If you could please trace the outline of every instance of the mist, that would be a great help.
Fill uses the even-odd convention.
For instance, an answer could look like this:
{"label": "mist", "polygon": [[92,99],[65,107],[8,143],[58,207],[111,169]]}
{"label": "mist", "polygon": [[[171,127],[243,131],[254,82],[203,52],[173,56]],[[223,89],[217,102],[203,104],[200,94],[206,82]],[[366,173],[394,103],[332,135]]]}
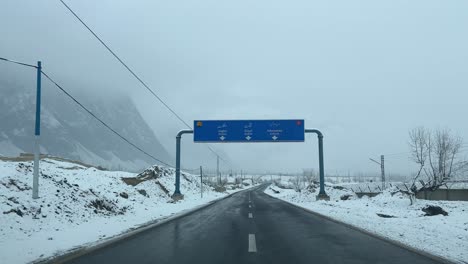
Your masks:
{"label": "mist", "polygon": [[[442,2],[438,1],[360,1],[356,3],[348,1],[321,2],[317,1],[202,1],[70,1],[66,1],[97,34],[169,105],[190,125],[195,119],[305,119],[306,128],[318,128],[324,133],[325,155],[325,172],[330,173],[379,173],[380,168],[368,160],[383,154],[388,155],[386,167],[388,173],[410,174],[415,168],[409,158],[408,131],[417,126],[449,128],[467,141],[468,137],[467,108],[468,60],[467,1]],[[117,94],[130,96],[146,121],[167,150],[175,157],[175,134],[186,127],[125,70],[93,36],[57,1],[3,1],[0,5],[0,56],[31,63],[41,60],[45,71],[56,78],[65,87],[82,96],[110,97]],[[318,167],[317,136],[307,134],[305,143],[245,144],[210,144],[223,158],[222,169],[280,172],[295,172]],[[216,167],[216,156],[203,144],[195,144],[188,135],[183,139],[182,167],[192,168],[202,165],[209,168]],[[34,82],[34,71],[29,77],[26,71],[13,76],[21,76],[21,82]],[[44,89],[56,89],[44,80]],[[464,147],[462,155],[468,154]],[[3,64],[1,70],[7,72]]]}

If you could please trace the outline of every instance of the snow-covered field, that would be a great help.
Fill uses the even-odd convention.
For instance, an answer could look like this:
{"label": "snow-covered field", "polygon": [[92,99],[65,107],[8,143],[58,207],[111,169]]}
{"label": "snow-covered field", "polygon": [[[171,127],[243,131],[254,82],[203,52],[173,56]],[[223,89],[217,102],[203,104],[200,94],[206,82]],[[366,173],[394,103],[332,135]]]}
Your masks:
{"label": "snow-covered field", "polygon": [[[349,190],[326,187],[326,193],[331,196],[331,201],[316,201],[317,189],[313,192],[305,191],[298,193],[291,189],[282,189],[272,185],[264,191],[270,195],[307,209],[388,238],[410,246],[459,263],[468,263],[468,202],[456,201],[437,201],[417,200],[412,206],[409,199],[400,193],[392,194],[392,190],[387,190],[383,193],[373,198],[364,197],[359,199]],[[448,214],[448,216],[439,215],[431,216],[423,216],[426,214],[421,209],[428,205],[441,206]],[[340,200],[342,195],[352,195],[349,200]],[[376,214],[384,214],[393,218],[384,218]]]}
{"label": "snow-covered field", "polygon": [[0,161],[0,249],[1,263],[25,263],[63,253],[77,247],[93,245],[96,241],[106,239],[143,225],[204,204],[240,190],[246,186],[220,193],[215,192],[205,184],[203,198],[200,197],[200,188],[199,177],[187,174],[181,176],[181,192],[185,195],[184,199],[174,203],[170,197],[174,191],[174,170],[161,167],[153,167],[147,170],[147,176],[136,178],[137,174],[117,171],[101,171],[94,168],[88,168],[77,164],[48,159],[41,161],[40,199],[32,200],[32,162],[10,162]]}

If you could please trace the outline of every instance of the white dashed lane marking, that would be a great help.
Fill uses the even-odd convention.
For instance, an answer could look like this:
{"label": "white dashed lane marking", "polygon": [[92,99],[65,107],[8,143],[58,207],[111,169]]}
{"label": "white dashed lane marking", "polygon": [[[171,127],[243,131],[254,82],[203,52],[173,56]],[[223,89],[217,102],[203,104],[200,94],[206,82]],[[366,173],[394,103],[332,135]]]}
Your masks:
{"label": "white dashed lane marking", "polygon": [[248,217],[251,218],[253,218],[253,214],[251,213],[249,213]]}
{"label": "white dashed lane marking", "polygon": [[248,252],[257,252],[255,236],[255,234],[249,234],[248,237],[249,246],[248,247]]}

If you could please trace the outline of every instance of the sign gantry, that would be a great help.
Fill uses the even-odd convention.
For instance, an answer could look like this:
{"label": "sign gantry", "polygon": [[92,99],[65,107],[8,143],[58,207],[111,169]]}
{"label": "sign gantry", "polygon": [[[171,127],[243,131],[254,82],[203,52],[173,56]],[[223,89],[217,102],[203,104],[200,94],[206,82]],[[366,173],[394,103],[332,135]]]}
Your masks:
{"label": "sign gantry", "polygon": [[318,135],[319,151],[319,160],[320,190],[317,199],[329,200],[329,196],[325,193],[324,186],[324,170],[323,147],[323,135],[318,129],[305,129],[304,119],[282,119],[280,120],[194,120],[194,130],[180,130],[176,137],[176,170],[175,191],[172,197],[180,200],[183,196],[180,191],[180,160],[181,138],[183,134],[194,134],[193,139],[195,143],[232,143],[277,142],[305,142],[305,133],[314,133]]}

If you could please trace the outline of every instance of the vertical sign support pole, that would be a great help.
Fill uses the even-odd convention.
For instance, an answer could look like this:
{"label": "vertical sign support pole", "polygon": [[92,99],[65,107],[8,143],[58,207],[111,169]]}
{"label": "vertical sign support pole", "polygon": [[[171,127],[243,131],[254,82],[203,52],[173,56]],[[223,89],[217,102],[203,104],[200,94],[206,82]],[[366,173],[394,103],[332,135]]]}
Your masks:
{"label": "vertical sign support pole", "polygon": [[193,133],[193,130],[180,130],[176,137],[176,172],[175,187],[175,191],[172,197],[174,200],[178,200],[183,199],[183,196],[180,191],[180,158],[181,140],[181,136],[184,134],[188,134]]}
{"label": "vertical sign support pole", "polygon": [[32,198],[35,199],[39,198],[39,172],[40,150],[40,146],[39,142],[40,138],[40,120],[41,98],[41,61],[38,61],[37,68],[37,83],[36,106],[36,112],[35,129],[35,133],[34,162],[33,183]]}
{"label": "vertical sign support pole", "polygon": [[200,166],[200,185],[201,183],[200,188],[201,194],[201,198],[203,198],[203,175],[202,166]]}
{"label": "vertical sign support pole", "polygon": [[330,198],[326,193],[324,187],[324,169],[323,140],[323,135],[319,130],[315,129],[305,129],[305,133],[313,133],[317,134],[318,138],[319,148],[319,166],[320,184],[320,188],[319,193],[316,198],[318,199],[316,200],[329,200]]}

